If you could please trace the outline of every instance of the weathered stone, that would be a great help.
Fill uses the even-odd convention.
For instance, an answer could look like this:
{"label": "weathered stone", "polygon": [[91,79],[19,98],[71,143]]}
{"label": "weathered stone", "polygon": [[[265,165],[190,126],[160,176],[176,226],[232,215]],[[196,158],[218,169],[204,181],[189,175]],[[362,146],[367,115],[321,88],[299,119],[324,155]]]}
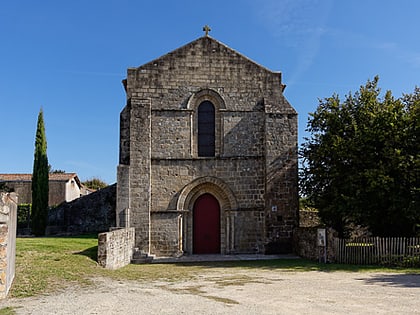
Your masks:
{"label": "weathered stone", "polygon": [[49,210],[48,217],[48,225],[46,231],[46,235],[74,235],[96,233],[108,231],[110,226],[115,226],[116,185],[114,184],[72,201],[63,203],[56,207]]}
{"label": "weathered stone", "polygon": [[16,242],[17,209],[17,197],[16,193],[6,193],[0,192],[0,211],[3,215],[0,224],[0,298],[6,298],[15,276],[15,264]]}
{"label": "weathered stone", "polygon": [[[283,96],[284,86],[281,81],[281,74],[264,68],[211,37],[207,36],[198,39],[162,57],[137,68],[128,68],[127,79],[123,81],[127,96],[127,104],[120,116],[120,158],[117,175],[117,225],[123,227],[131,226],[136,228],[136,246],[142,252],[154,255],[165,256],[196,253],[196,233],[194,225],[194,205],[201,196],[208,194],[216,198],[220,208],[218,231],[219,239],[219,253],[248,253],[283,252],[291,250],[293,228],[298,224],[297,163],[297,113]],[[204,102],[210,102],[214,108],[214,156],[207,157],[199,156],[198,131],[200,127],[198,120],[198,107]]]}
{"label": "weathered stone", "polygon": [[134,228],[124,228],[120,229],[116,229],[112,231],[98,234],[98,263],[99,265],[108,269],[117,269],[125,266],[130,263],[132,257],[135,237],[134,236]]}

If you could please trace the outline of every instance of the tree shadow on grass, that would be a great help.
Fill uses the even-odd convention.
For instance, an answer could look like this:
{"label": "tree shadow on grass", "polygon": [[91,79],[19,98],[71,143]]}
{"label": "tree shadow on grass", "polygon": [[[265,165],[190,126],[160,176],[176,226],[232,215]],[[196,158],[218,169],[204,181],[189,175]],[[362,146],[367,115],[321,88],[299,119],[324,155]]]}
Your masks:
{"label": "tree shadow on grass", "polygon": [[80,255],[85,256],[91,259],[96,262],[97,262],[97,256],[98,246],[94,246],[92,247],[91,247],[79,252],[75,252],[74,254],[76,255]]}
{"label": "tree shadow on grass", "polygon": [[397,287],[416,288],[420,288],[420,274],[386,274],[384,275],[376,275],[367,279],[362,279],[368,284],[373,285],[392,286]]}

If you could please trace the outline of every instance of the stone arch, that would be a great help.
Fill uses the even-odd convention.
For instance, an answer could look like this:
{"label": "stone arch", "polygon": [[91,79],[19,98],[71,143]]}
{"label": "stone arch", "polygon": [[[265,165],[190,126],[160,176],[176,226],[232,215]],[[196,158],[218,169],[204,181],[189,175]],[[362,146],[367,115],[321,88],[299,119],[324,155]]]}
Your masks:
{"label": "stone arch", "polygon": [[204,101],[209,101],[213,103],[217,110],[224,109],[226,109],[225,101],[224,100],[219,93],[214,90],[206,88],[198,91],[191,95],[191,96],[188,101],[187,105],[187,109],[194,110],[198,107],[198,105]]}
{"label": "stone arch", "polygon": [[230,253],[233,248],[233,216],[235,215],[238,205],[234,193],[226,183],[220,179],[213,177],[207,176],[196,179],[182,189],[177,200],[177,211],[182,215],[182,230],[180,234],[181,244],[181,251],[189,254],[193,254],[193,208],[196,201],[199,197],[205,194],[210,194],[218,200],[220,207],[220,252],[223,254]]}
{"label": "stone arch", "polygon": [[178,198],[177,205],[177,211],[190,211],[196,199],[200,196],[205,193],[210,193],[219,201],[222,211],[227,211],[236,210],[238,207],[236,199],[233,192],[230,188],[225,182],[218,178],[207,176],[196,179],[187,185],[182,189]]}

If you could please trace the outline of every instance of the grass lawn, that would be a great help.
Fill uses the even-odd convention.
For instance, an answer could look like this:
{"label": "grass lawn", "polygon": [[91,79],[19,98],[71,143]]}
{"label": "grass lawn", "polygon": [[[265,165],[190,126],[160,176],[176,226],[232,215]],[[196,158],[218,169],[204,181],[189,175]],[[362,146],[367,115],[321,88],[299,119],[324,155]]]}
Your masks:
{"label": "grass lawn", "polygon": [[337,271],[367,271],[420,273],[420,269],[384,268],[373,266],[363,266],[328,264],[321,264],[303,259],[251,261],[209,262],[181,264],[164,264],[130,265],[118,270],[105,270],[96,263],[97,247],[97,236],[34,238],[18,238],[16,248],[16,274],[11,293],[11,297],[26,297],[51,292],[65,287],[69,285],[87,286],[91,284],[94,277],[103,277],[141,281],[153,281],[157,280],[176,281],[191,279],[220,268],[227,269],[232,268],[244,270],[262,270],[266,269],[284,271],[326,271],[330,272]]}

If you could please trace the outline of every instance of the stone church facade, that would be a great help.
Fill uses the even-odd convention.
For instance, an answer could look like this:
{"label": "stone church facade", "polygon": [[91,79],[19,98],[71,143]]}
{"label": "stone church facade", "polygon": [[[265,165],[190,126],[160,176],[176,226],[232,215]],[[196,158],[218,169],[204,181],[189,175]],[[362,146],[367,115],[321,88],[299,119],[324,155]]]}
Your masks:
{"label": "stone church facade", "polygon": [[120,116],[120,151],[117,175],[117,227],[135,227],[135,244],[144,253],[159,256],[175,256],[183,254],[217,254],[290,252],[293,229],[298,223],[297,158],[297,113],[283,96],[284,85],[281,80],[281,73],[268,70],[207,35],[137,68],[130,68],[123,83],[127,96],[127,103]]}

